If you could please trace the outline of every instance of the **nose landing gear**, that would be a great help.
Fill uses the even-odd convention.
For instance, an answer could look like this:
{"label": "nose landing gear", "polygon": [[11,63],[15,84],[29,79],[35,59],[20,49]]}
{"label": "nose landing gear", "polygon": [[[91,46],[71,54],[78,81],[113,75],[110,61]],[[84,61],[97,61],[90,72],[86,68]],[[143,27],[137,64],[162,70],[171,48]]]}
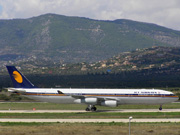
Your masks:
{"label": "nose landing gear", "polygon": [[162,108],[162,105],[160,105],[159,109],[161,112]]}

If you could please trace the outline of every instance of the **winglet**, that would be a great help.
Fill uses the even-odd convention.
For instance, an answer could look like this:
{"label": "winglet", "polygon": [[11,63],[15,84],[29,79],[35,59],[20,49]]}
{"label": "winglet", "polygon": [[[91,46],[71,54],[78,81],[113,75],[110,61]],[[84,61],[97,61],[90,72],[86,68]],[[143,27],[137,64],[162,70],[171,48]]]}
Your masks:
{"label": "winglet", "polygon": [[11,79],[15,88],[38,88],[36,87],[24,76],[14,67],[16,66],[6,66],[9,73]]}

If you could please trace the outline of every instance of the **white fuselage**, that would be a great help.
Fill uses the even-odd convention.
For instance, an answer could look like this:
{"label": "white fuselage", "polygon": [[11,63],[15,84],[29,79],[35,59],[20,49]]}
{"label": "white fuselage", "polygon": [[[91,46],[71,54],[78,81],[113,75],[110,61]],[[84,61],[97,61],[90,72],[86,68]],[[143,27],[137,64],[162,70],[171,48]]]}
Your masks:
{"label": "white fuselage", "polygon": [[45,89],[33,88],[29,89],[21,88],[14,88],[14,90],[21,91],[22,95],[23,95],[32,99],[33,99],[46,102],[59,103],[84,103],[82,102],[77,102],[78,99],[90,99],[95,100],[93,99],[98,99],[97,102],[91,103],[86,103],[84,104],[103,105],[99,102],[104,101],[117,101],[117,105],[126,104],[154,104],[161,105],[179,100],[178,99],[177,95],[176,97],[172,92],[164,91],[166,90],[150,89],[80,89],[82,88],[72,89],[61,88],[57,89]]}

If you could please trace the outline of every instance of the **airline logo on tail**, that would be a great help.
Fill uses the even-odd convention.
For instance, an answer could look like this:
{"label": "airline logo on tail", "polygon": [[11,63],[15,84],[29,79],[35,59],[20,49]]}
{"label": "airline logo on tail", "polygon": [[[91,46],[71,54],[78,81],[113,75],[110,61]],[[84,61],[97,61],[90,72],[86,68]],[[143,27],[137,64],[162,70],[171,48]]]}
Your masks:
{"label": "airline logo on tail", "polygon": [[14,71],[12,76],[13,76],[15,80],[19,83],[22,83],[23,81],[23,79],[19,72],[15,71]]}
{"label": "airline logo on tail", "polygon": [[9,73],[11,79],[15,88],[38,88],[32,84],[27,78],[26,80],[26,77],[21,74],[15,67],[16,66],[6,66]]}

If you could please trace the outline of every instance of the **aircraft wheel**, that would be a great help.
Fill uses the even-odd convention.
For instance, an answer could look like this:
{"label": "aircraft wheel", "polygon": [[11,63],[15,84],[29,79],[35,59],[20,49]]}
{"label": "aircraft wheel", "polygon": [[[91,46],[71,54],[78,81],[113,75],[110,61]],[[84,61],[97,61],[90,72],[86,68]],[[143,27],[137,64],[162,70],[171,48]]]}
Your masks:
{"label": "aircraft wheel", "polygon": [[91,110],[92,111],[96,111],[98,109],[96,107],[92,107]]}
{"label": "aircraft wheel", "polygon": [[159,109],[160,110],[162,110],[162,104]]}
{"label": "aircraft wheel", "polygon": [[86,111],[90,111],[90,110],[87,106]]}

